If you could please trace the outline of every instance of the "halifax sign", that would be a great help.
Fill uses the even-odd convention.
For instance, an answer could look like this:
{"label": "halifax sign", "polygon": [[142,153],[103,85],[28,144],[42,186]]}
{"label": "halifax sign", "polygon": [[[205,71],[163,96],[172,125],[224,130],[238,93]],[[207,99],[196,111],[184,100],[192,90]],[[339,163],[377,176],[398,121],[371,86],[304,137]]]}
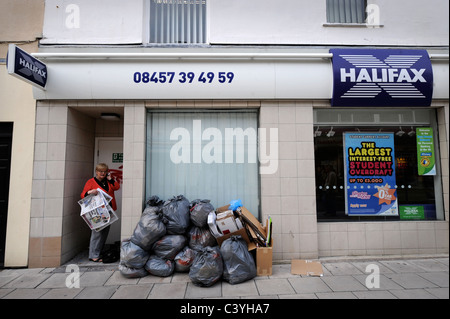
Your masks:
{"label": "halifax sign", "polygon": [[433,73],[430,59],[426,50],[380,49],[329,49],[333,56],[333,93],[331,105],[344,107],[383,106],[389,107],[404,106],[430,106],[433,93]]}
{"label": "halifax sign", "polygon": [[8,73],[25,81],[41,89],[45,89],[47,81],[47,69],[46,65],[18,47],[14,44],[10,44],[8,49],[7,64]]}

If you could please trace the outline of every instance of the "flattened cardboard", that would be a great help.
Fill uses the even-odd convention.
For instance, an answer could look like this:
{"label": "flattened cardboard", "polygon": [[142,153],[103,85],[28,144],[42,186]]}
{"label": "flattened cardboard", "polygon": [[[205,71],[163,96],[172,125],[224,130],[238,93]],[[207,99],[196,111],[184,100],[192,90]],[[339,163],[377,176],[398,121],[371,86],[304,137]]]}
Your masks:
{"label": "flattened cardboard", "polygon": [[323,276],[323,269],[321,263],[319,262],[308,260],[292,260],[291,265],[291,274],[297,275],[318,276]]}

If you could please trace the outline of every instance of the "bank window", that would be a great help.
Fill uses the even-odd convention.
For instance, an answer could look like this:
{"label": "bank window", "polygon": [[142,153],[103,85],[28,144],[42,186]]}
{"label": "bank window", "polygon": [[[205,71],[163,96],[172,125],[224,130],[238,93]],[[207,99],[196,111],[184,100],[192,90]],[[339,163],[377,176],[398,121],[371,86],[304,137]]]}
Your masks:
{"label": "bank window", "polygon": [[331,23],[348,24],[352,23],[355,24],[361,24],[365,23],[366,17],[366,12],[367,0],[326,0],[327,19],[327,23]]}
{"label": "bank window", "polygon": [[206,8],[207,0],[150,0],[150,25],[149,29],[150,43],[161,44],[200,44],[206,42]]}
{"label": "bank window", "polygon": [[[439,156],[439,144],[435,110],[379,110],[375,111],[365,110],[315,110],[314,133],[316,179],[316,204],[318,221],[355,221],[414,220],[444,220],[443,195]],[[422,141],[432,141],[433,150],[428,149],[422,150]],[[364,143],[356,142],[351,145],[346,145],[349,141],[349,136],[360,138]],[[393,155],[392,166],[386,162],[390,151]],[[382,207],[393,209],[382,215],[376,215],[382,211]],[[434,173],[429,165],[432,156],[435,163]],[[421,170],[423,167],[430,167],[431,174]],[[352,180],[351,174],[362,175]],[[383,156],[382,160],[374,159],[377,155]],[[425,138],[421,139],[425,131],[429,135]],[[389,177],[390,168],[394,174]],[[355,214],[348,213],[354,208]],[[378,138],[386,139],[382,143]],[[348,167],[352,165],[353,171]],[[388,152],[384,151],[393,148]]]}
{"label": "bank window", "polygon": [[182,194],[190,201],[197,199],[209,199],[215,208],[229,204],[232,200],[240,199],[245,207],[255,216],[259,217],[259,180],[257,152],[257,111],[253,110],[218,111],[206,110],[200,112],[187,110],[183,112],[161,111],[156,110],[148,112],[147,119],[146,174],[146,198],[156,195],[165,200]]}

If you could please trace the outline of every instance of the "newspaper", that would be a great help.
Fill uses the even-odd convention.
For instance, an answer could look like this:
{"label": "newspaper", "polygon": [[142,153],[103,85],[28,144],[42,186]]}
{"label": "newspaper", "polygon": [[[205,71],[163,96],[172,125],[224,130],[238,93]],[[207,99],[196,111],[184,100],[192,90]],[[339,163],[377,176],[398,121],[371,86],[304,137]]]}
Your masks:
{"label": "newspaper", "polygon": [[98,194],[96,195],[91,194],[80,200],[78,202],[81,207],[81,211],[80,215],[85,221],[91,230],[99,231],[110,225],[114,222],[118,220],[118,218],[116,214],[109,204],[112,199],[113,198],[101,189],[97,187]]}

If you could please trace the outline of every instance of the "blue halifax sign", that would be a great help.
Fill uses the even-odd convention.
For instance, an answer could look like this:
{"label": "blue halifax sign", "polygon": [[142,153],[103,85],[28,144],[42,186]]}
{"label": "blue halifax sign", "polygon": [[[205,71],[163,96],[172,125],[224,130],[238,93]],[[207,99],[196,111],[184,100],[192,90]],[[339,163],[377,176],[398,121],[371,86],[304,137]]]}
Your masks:
{"label": "blue halifax sign", "polygon": [[378,49],[329,49],[333,56],[333,94],[331,102],[332,106],[352,107],[371,106],[385,106],[389,107],[402,106],[430,106],[433,93],[433,73],[430,59],[426,50]]}
{"label": "blue halifax sign", "polygon": [[17,47],[16,45],[10,44],[8,49],[7,64],[8,73],[25,81],[39,88],[44,89],[46,85],[47,81],[47,68],[45,64],[33,57],[31,55]]}

